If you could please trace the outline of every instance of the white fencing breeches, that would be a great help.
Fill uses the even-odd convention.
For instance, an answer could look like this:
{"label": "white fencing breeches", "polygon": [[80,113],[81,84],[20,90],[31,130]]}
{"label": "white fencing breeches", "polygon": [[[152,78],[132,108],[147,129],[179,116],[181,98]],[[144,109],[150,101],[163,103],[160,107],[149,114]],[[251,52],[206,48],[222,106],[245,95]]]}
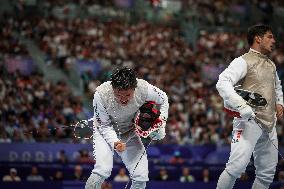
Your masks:
{"label": "white fencing breeches", "polygon": [[[146,186],[146,182],[149,180],[148,175],[148,162],[146,152],[143,156],[140,161],[139,160],[142,155],[145,149],[143,144],[139,136],[137,136],[133,131],[133,134],[125,139],[126,145],[126,150],[122,152],[118,153],[122,160],[128,170],[134,185],[135,181],[137,181],[136,184],[140,187],[136,189],[144,189]],[[111,146],[109,146],[103,138],[98,132],[94,132],[94,147],[94,155],[96,162],[92,173],[99,175],[103,178],[108,178],[111,174],[113,166],[113,157],[114,151]],[[135,170],[134,169],[138,161],[139,163]]]}
{"label": "white fencing breeches", "polygon": [[90,177],[88,179],[85,186],[85,189],[101,189],[102,183],[104,182],[105,178],[97,174],[93,173],[92,173]]}
{"label": "white fencing breeches", "polygon": [[226,166],[226,171],[234,177],[239,178],[242,172],[244,172],[250,160],[252,153],[254,156],[254,165],[256,168],[256,179],[261,183],[265,185],[269,186],[273,180],[278,160],[278,152],[271,142],[268,140],[270,140],[278,147],[277,133],[275,127],[269,134],[265,131],[260,128],[254,120],[246,121],[238,120],[238,119],[234,121],[234,125],[232,137],[231,151],[229,160]]}

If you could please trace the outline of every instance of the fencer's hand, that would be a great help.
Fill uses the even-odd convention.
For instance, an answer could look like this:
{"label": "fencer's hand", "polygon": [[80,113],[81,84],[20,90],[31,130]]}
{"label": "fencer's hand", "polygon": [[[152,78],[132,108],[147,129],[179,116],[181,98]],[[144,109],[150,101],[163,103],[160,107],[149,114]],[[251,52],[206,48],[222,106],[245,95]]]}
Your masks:
{"label": "fencer's hand", "polygon": [[232,108],[233,110],[234,111],[239,112],[239,113],[241,117],[242,118],[246,120],[250,120],[255,118],[256,116],[251,106],[249,106],[246,102],[241,96],[237,95],[232,95],[228,97],[226,101],[225,99],[225,104]]}
{"label": "fencer's hand", "polygon": [[283,116],[283,106],[280,104],[276,104],[276,115],[278,119],[282,118]]}
{"label": "fencer's hand", "polygon": [[245,104],[243,105],[239,108],[239,110],[240,116],[244,119],[248,120],[253,119],[254,119],[256,115],[255,114],[253,110],[249,105]]}
{"label": "fencer's hand", "polygon": [[126,144],[120,141],[116,141],[118,142],[114,142],[114,149],[119,152],[123,152],[126,148]]}
{"label": "fencer's hand", "polygon": [[163,127],[158,130],[153,132],[149,135],[152,140],[162,140],[165,136],[166,135],[165,128]]}

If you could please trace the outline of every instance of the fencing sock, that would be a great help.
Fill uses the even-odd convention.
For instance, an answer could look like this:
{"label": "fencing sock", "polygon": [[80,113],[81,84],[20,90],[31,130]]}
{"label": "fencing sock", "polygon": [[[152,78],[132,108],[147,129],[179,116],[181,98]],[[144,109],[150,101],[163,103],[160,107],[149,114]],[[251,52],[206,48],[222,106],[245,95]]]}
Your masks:
{"label": "fencing sock", "polygon": [[131,188],[129,189],[145,189],[146,187],[146,182],[144,181],[138,181],[132,180]]}
{"label": "fencing sock", "polygon": [[88,179],[85,186],[85,189],[101,189],[101,186],[105,179],[105,178],[95,173],[92,173]]}
{"label": "fencing sock", "polygon": [[215,189],[232,189],[235,183],[236,179],[237,178],[231,175],[225,170],[224,170],[220,176],[217,184],[217,188]]}
{"label": "fencing sock", "polygon": [[265,184],[260,182],[259,179],[255,178],[252,188],[253,189],[268,189],[270,184]]}

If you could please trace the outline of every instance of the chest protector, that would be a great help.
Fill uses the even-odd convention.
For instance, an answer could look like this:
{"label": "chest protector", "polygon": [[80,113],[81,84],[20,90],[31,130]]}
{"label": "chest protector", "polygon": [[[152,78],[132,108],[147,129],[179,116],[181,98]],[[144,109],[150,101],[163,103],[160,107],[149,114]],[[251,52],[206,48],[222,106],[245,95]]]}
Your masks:
{"label": "chest protector", "polygon": [[266,101],[268,103],[264,106],[254,107],[257,121],[262,124],[262,126],[270,131],[275,126],[276,118],[275,110],[276,100],[275,84],[276,80],[275,75],[276,77],[276,68],[273,62],[266,56],[262,54],[252,51],[248,52],[241,57],[246,61],[247,65],[247,73],[245,77],[239,82],[240,88],[260,94]]}

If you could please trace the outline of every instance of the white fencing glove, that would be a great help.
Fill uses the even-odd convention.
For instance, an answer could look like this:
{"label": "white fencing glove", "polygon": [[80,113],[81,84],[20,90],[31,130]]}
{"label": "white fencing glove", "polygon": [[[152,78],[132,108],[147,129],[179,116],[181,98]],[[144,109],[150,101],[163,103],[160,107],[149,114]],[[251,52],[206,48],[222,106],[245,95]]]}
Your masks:
{"label": "white fencing glove", "polygon": [[149,136],[152,140],[161,140],[166,136],[165,127],[166,123],[163,119],[163,122],[161,128],[156,131],[152,132]]}
{"label": "white fencing glove", "polygon": [[239,110],[240,116],[245,119],[248,120],[255,118],[256,115],[255,114],[253,110],[250,105],[244,104],[246,105],[241,106]]}
{"label": "white fencing glove", "polygon": [[248,105],[244,99],[240,96],[236,94],[229,97],[225,102],[225,106],[230,109],[234,111],[235,111],[239,112],[241,117],[244,119],[249,120],[253,118],[255,118],[255,114],[251,106]]}

